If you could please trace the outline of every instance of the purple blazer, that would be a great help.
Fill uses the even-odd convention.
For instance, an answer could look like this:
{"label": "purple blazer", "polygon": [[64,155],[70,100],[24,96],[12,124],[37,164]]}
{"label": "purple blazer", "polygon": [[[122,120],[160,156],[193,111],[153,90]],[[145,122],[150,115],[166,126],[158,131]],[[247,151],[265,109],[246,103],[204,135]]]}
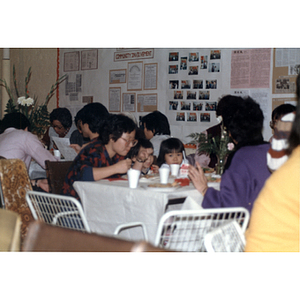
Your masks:
{"label": "purple blazer", "polygon": [[271,174],[267,166],[267,152],[270,147],[269,143],[255,146],[248,146],[240,148],[234,155],[229,168],[223,173],[219,191],[209,187],[203,199],[202,206],[204,208],[236,207],[245,207],[251,214],[253,204],[264,184],[266,180]]}

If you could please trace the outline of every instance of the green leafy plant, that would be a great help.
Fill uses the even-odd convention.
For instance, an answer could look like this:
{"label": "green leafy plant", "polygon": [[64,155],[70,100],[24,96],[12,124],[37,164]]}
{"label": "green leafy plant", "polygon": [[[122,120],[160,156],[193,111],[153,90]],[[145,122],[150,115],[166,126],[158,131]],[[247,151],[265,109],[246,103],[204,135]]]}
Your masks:
{"label": "green leafy plant", "polygon": [[30,67],[25,78],[25,96],[20,96],[20,94],[17,85],[15,66],[13,66],[13,80],[15,92],[17,99],[16,101],[13,94],[6,81],[0,78],[0,85],[4,87],[9,97],[9,99],[6,105],[5,113],[20,112],[24,114],[29,120],[31,124],[31,132],[35,134],[40,137],[44,134],[48,126],[50,125],[48,108],[48,104],[57,89],[62,82],[66,79],[67,75],[61,77],[52,85],[50,90],[46,97],[44,103],[39,104],[37,96],[30,98],[29,95],[28,87],[31,77],[32,72]]}
{"label": "green leafy plant", "polygon": [[212,152],[217,156],[219,165],[222,164],[220,168],[224,168],[225,161],[228,155],[235,150],[232,140],[222,125],[221,128],[221,135],[216,137],[211,137],[211,134],[199,133],[192,133],[187,136],[192,138],[191,144],[197,144],[197,152],[199,155],[206,152],[209,156]]}

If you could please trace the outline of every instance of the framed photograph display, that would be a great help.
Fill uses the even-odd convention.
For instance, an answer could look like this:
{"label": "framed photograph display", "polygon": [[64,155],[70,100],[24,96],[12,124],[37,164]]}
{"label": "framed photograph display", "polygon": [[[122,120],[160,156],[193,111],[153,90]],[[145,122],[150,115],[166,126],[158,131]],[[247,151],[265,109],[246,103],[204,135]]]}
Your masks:
{"label": "framed photograph display", "polygon": [[109,73],[109,83],[112,84],[117,84],[126,83],[126,69],[120,69],[116,70],[110,70]]}
{"label": "framed photograph display", "polygon": [[156,90],[157,88],[157,79],[158,65],[159,64],[155,63],[144,64],[144,89],[147,90]]}
{"label": "framed photograph display", "polygon": [[68,52],[64,53],[64,72],[68,72],[77,71],[79,70],[80,56],[80,52],[78,51],[74,51],[76,52]]}
{"label": "framed photograph display", "polygon": [[135,112],[136,94],[134,93],[123,93],[122,96],[122,111],[125,112]]}
{"label": "framed photograph display", "polygon": [[89,70],[98,69],[98,51],[97,49],[94,49],[90,50],[85,50],[81,51],[81,70]]}
{"label": "framed photograph display", "polygon": [[142,90],[142,86],[143,62],[128,62],[128,68],[127,77],[128,77],[127,84],[127,90],[130,91],[138,91]]}
{"label": "framed photograph display", "polygon": [[141,94],[137,95],[137,111],[140,112],[151,112],[155,110],[157,110],[157,94]]}
{"label": "framed photograph display", "polygon": [[109,88],[109,112],[120,112],[121,106],[121,88],[119,87],[117,88]]}

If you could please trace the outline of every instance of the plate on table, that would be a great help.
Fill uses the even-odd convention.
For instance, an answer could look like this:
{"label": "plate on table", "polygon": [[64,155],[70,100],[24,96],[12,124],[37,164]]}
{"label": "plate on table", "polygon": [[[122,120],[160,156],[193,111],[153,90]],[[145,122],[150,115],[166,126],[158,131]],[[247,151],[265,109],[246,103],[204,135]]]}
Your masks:
{"label": "plate on table", "polygon": [[146,182],[153,181],[159,179],[159,174],[155,173],[151,173],[153,174],[142,175],[139,180],[141,182]]}
{"label": "plate on table", "polygon": [[179,188],[182,187],[178,184],[174,184],[169,183],[165,184],[157,183],[153,183],[143,187],[148,190],[162,192],[170,192],[174,191]]}

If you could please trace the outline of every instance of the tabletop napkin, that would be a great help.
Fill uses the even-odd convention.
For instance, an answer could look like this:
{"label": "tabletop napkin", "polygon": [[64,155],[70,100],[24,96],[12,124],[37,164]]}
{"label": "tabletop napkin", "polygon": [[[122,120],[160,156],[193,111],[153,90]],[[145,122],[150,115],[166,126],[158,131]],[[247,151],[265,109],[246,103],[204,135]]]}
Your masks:
{"label": "tabletop napkin", "polygon": [[202,207],[196,200],[189,196],[188,196],[182,205],[181,211],[182,210],[197,210],[202,209]]}

